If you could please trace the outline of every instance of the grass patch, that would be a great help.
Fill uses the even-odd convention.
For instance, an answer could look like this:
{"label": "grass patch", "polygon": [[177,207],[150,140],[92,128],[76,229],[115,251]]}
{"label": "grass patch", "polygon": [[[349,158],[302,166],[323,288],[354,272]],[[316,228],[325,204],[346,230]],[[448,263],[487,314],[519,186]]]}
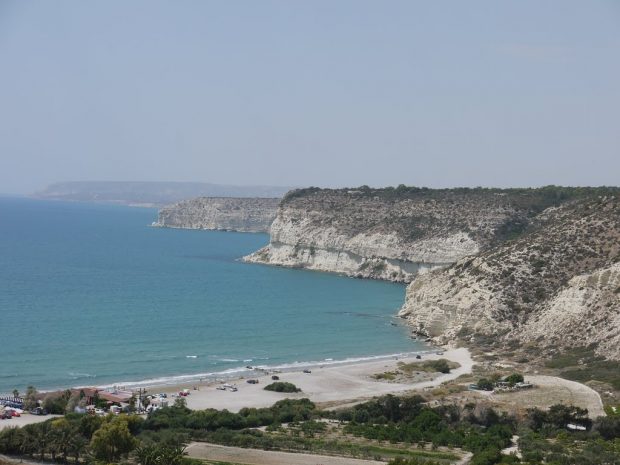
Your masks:
{"label": "grass patch", "polygon": [[399,362],[398,366],[401,371],[410,376],[414,372],[418,372],[422,371],[429,372],[449,373],[453,369],[460,367],[460,364],[444,359],[439,359],[437,360],[433,360],[422,362],[415,362],[409,363]]}
{"label": "grass patch", "polygon": [[453,453],[435,451],[392,448],[383,447],[381,446],[368,445],[364,447],[372,454],[379,455],[388,458],[399,456],[402,456],[418,458],[425,458],[429,459],[453,461],[461,458]]}
{"label": "grass patch", "polygon": [[552,359],[548,360],[545,364],[548,368],[565,369],[563,368],[573,367],[595,361],[596,360],[601,360],[601,357],[596,356],[593,347],[576,347],[568,350],[560,354],[555,355]]}
{"label": "grass patch", "polygon": [[374,374],[371,376],[373,379],[380,380],[384,380],[391,381],[395,379],[401,373],[397,372],[386,372],[382,373]]}
{"label": "grass patch", "polygon": [[601,356],[595,354],[593,346],[573,348],[555,356],[546,362],[545,366],[561,370],[560,375],[564,378],[580,382],[597,381],[609,384],[616,390],[620,390],[620,362],[608,360]]}
{"label": "grass patch", "polygon": [[570,369],[561,372],[561,376],[568,379],[580,382],[585,382],[593,380],[599,381],[607,383],[617,390],[620,390],[620,362],[605,360],[598,360],[600,361],[595,361],[582,368]]}

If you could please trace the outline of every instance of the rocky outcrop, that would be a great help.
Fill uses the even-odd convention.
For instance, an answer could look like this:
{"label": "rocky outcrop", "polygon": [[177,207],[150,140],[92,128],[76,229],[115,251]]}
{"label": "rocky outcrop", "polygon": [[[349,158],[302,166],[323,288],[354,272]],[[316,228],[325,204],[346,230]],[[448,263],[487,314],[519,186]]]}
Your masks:
{"label": "rocky outcrop", "polygon": [[268,232],[271,224],[274,220],[280,199],[274,198],[252,198],[203,197],[184,201],[163,208],[159,211],[158,221],[152,226],[193,229],[218,230],[226,230],[244,232]]}
{"label": "rocky outcrop", "polygon": [[406,301],[400,315],[408,320],[418,332],[434,337],[439,342],[449,342],[460,338],[475,344],[481,338],[494,341],[498,346],[505,346],[512,342],[531,342],[542,349],[555,350],[564,347],[595,347],[597,354],[620,361],[620,200],[617,194],[568,202],[557,208],[549,208],[533,220],[530,228],[517,239],[497,244],[476,256],[463,258],[447,268],[416,277],[408,287]]}
{"label": "rocky outcrop", "polygon": [[560,203],[563,199],[556,189],[448,189],[438,190],[400,186],[396,188],[374,189],[366,187],[351,189],[324,189],[312,188],[293,191],[284,197],[272,226],[270,245],[245,258],[245,261],[344,273],[350,276],[408,282],[416,276],[434,269],[445,267],[465,257],[477,254],[494,244],[521,232],[530,224],[532,218],[546,207]]}

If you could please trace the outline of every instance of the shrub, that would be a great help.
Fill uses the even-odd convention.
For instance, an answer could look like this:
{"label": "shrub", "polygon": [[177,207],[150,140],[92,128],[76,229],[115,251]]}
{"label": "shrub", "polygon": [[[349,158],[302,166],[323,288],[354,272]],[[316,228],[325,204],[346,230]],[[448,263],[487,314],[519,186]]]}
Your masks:
{"label": "shrub", "polygon": [[296,387],[294,384],[287,382],[275,382],[265,386],[264,390],[272,391],[277,392],[292,393],[301,392],[301,389]]}
{"label": "shrub", "polygon": [[477,383],[477,385],[480,390],[491,391],[493,390],[493,383],[489,380],[485,378],[481,378]]}
{"label": "shrub", "polygon": [[522,374],[517,373],[513,373],[505,378],[505,381],[509,383],[512,386],[516,385],[515,384],[524,382],[524,378]]}

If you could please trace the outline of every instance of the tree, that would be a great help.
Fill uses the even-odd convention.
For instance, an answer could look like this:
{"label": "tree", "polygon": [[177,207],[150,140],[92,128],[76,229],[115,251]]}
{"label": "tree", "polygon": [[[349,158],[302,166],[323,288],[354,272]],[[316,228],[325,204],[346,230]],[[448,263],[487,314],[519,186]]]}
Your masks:
{"label": "tree", "polygon": [[36,408],[38,405],[37,395],[37,391],[34,386],[28,386],[24,399],[24,409],[29,410]]}
{"label": "tree", "polygon": [[477,383],[478,388],[481,390],[488,391],[492,391],[494,386],[492,382],[489,380],[485,378],[481,378]]}
{"label": "tree", "polygon": [[52,434],[54,450],[61,453],[64,461],[66,463],[69,452],[71,448],[72,438],[78,434],[77,427],[73,425],[65,418],[60,418],[52,421]]}
{"label": "tree", "polygon": [[10,427],[0,431],[0,453],[7,454],[12,454],[16,455],[21,453],[21,447],[24,434],[19,428]]}
{"label": "tree", "polygon": [[14,389],[12,392],[12,393],[14,397],[15,398],[19,397],[19,393],[18,389]]}
{"label": "tree", "polygon": [[85,437],[80,434],[76,434],[71,437],[69,446],[71,454],[75,457],[75,463],[78,464],[80,459],[81,454],[85,451],[88,445],[88,441]]}
{"label": "tree", "polygon": [[609,440],[620,438],[620,417],[616,416],[610,416],[608,417],[599,417],[596,422],[595,428],[604,439]]}
{"label": "tree", "polygon": [[513,373],[505,378],[505,381],[509,383],[512,386],[516,385],[515,384],[524,382],[524,378],[522,374],[518,373]]}
{"label": "tree", "polygon": [[175,399],[173,406],[178,409],[186,409],[187,407],[187,403],[185,398],[183,397],[179,397]]}
{"label": "tree", "polygon": [[585,427],[590,428],[592,423],[588,416],[588,410],[577,407],[572,405],[568,406],[560,404],[555,404],[550,407],[547,413],[547,422],[558,429],[565,428],[567,424],[572,423],[585,426]]}
{"label": "tree", "polygon": [[137,446],[138,442],[131,434],[128,427],[127,419],[124,417],[116,417],[103,424],[103,426],[94,433],[90,443],[90,447],[96,459],[103,461],[107,463],[116,462],[124,455],[128,454]]}

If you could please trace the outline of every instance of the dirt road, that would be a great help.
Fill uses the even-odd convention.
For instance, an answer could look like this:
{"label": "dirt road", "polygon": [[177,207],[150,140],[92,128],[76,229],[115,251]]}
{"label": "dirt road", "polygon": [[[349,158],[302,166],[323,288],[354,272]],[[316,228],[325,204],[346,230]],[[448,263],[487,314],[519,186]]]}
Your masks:
{"label": "dirt road", "polygon": [[228,462],[251,465],[385,465],[385,462],[348,458],[306,454],[270,451],[223,446],[205,443],[191,443],[186,450],[189,457],[194,458]]}

